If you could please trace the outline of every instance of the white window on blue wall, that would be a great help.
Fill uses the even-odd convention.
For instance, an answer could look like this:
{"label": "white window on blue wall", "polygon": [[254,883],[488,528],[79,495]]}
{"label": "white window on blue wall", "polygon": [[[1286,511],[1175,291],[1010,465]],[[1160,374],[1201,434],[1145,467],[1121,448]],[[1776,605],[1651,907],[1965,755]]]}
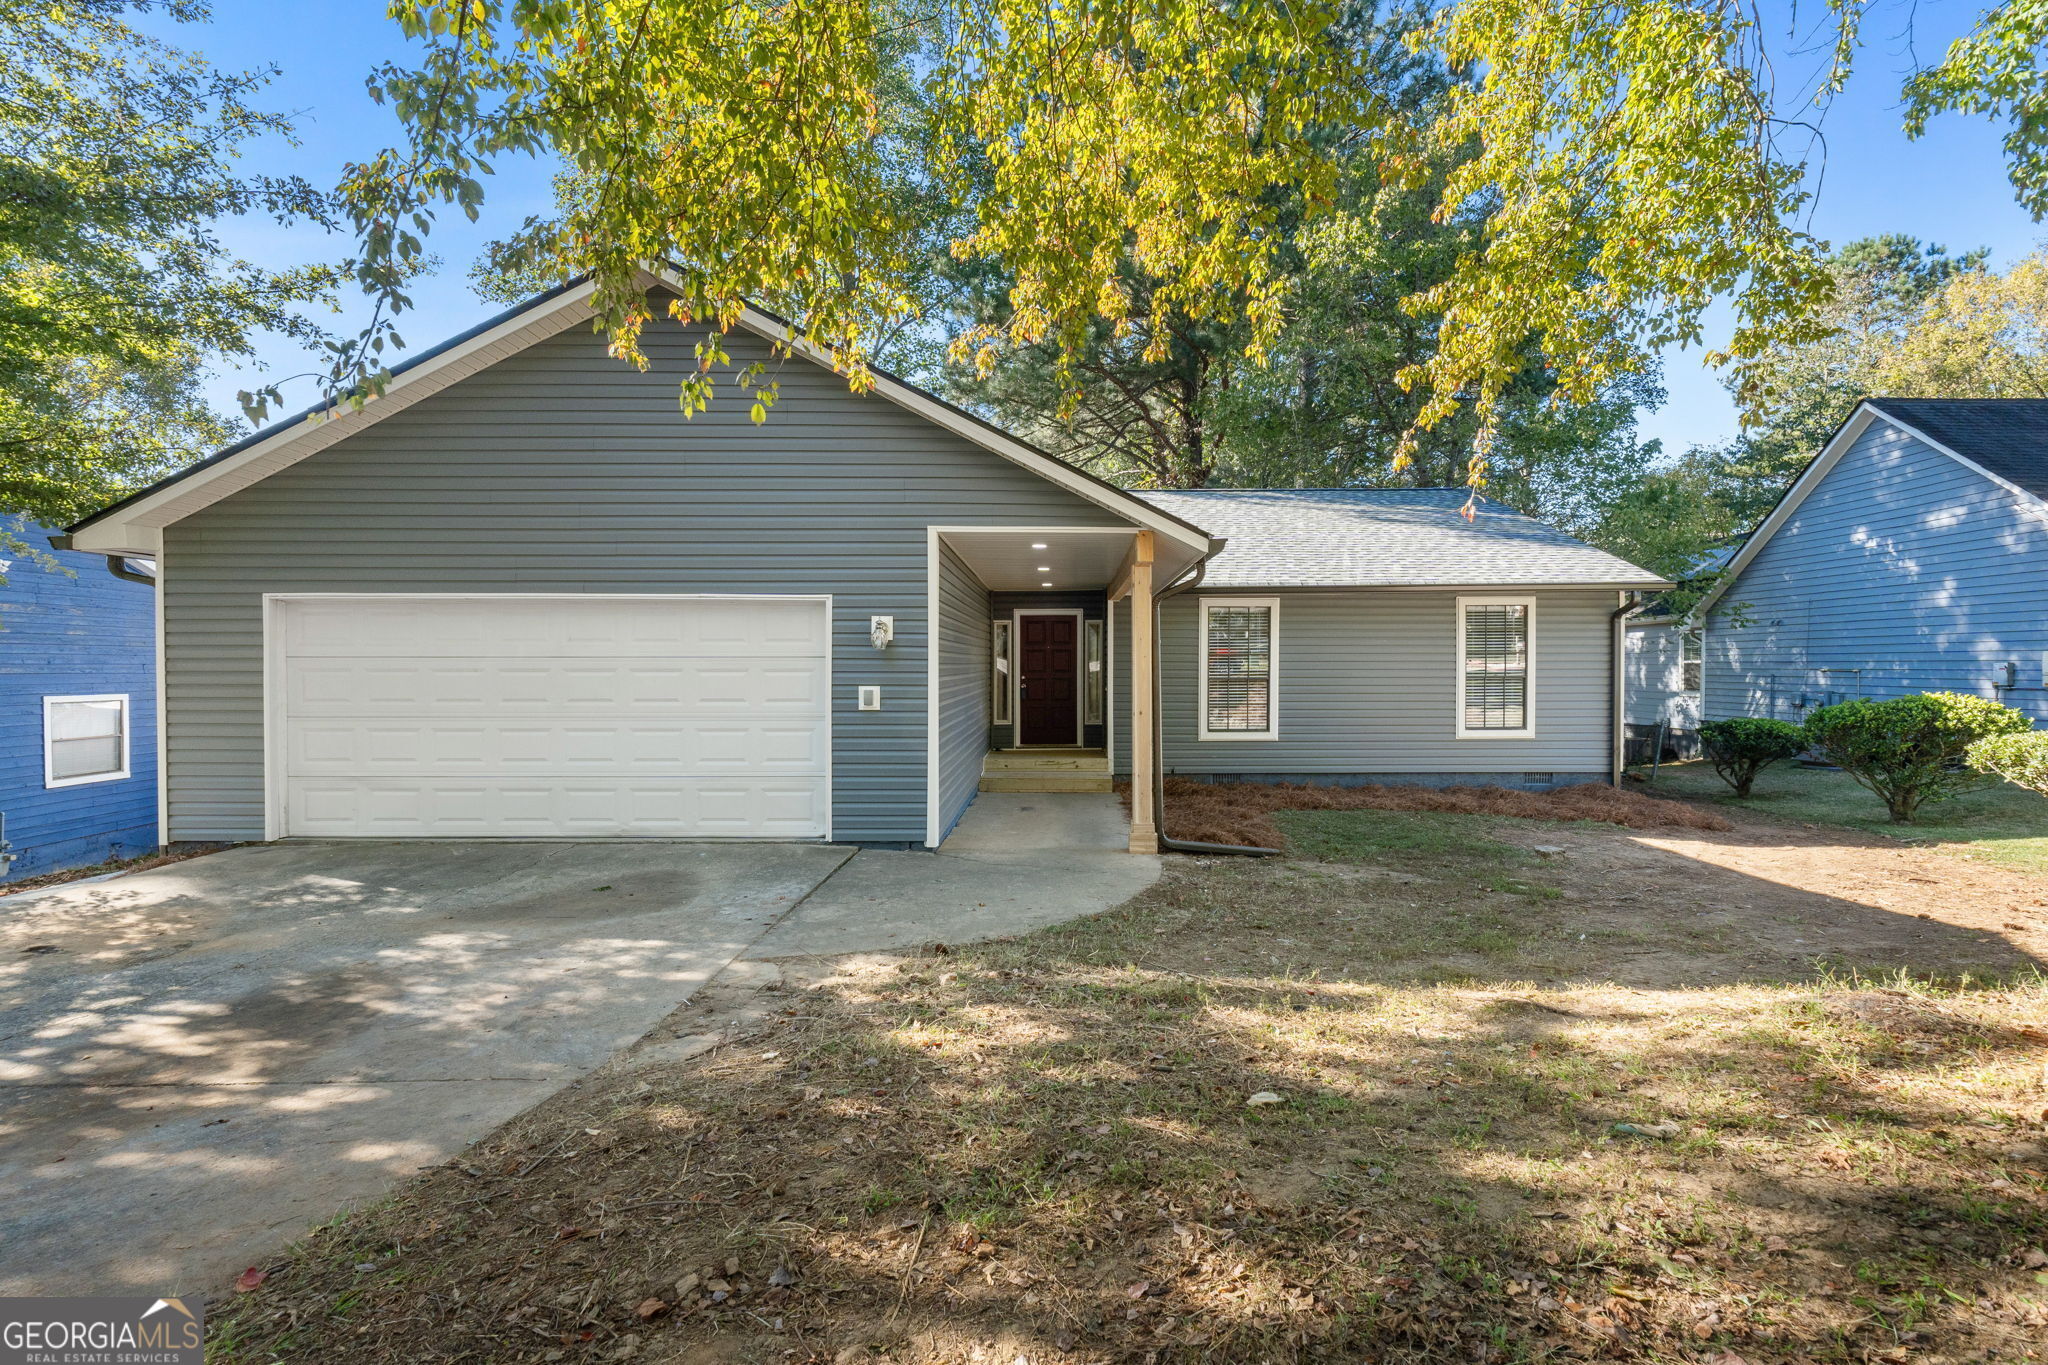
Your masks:
{"label": "white window on blue wall", "polygon": [[73,696],[49,696],[44,698],[44,740],[46,787],[55,788],[122,779],[130,776],[129,697],[125,693]]}
{"label": "white window on blue wall", "polygon": [[1532,598],[1459,598],[1457,603],[1458,693],[1458,738],[1528,738],[1534,735],[1532,693]]}

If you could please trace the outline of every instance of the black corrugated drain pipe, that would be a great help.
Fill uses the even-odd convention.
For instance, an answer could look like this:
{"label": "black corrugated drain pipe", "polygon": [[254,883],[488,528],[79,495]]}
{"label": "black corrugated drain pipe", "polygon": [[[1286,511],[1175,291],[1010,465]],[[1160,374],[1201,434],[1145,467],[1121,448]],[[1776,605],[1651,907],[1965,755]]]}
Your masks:
{"label": "black corrugated drain pipe", "polygon": [[1163,718],[1161,706],[1161,682],[1157,659],[1161,638],[1161,607],[1165,600],[1197,586],[1203,581],[1209,561],[1224,548],[1225,542],[1218,540],[1213,549],[1196,564],[1190,574],[1155,595],[1152,608],[1154,616],[1152,639],[1155,657],[1152,673],[1152,724],[1154,731],[1154,770],[1153,774],[1155,819],[1159,828],[1159,843],[1162,850],[1193,854],[1261,857],[1282,855],[1283,849],[1174,839],[1165,835]]}

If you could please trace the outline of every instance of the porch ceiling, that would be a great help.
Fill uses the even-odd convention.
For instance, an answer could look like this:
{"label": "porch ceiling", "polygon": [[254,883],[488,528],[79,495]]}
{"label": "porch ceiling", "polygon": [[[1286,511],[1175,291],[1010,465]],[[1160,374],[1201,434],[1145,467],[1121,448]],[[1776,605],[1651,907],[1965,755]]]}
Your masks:
{"label": "porch ceiling", "polygon": [[[951,529],[940,532],[940,538],[963,559],[988,589],[999,592],[1102,589],[1109,586],[1128,555],[1138,528],[1040,530],[999,528]],[[1194,553],[1162,539],[1157,550],[1161,582],[1170,581],[1193,562]]]}

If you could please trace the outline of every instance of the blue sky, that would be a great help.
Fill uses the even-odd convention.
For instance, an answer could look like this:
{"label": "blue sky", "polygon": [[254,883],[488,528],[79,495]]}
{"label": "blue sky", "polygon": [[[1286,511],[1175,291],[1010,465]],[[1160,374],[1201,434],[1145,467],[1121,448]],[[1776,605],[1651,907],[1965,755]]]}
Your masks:
{"label": "blue sky", "polygon": [[[1918,142],[1904,137],[1898,103],[1899,73],[1941,51],[1979,12],[1975,3],[1908,4],[1903,1],[1872,16],[1858,79],[1826,116],[1827,153],[1809,230],[1837,244],[1859,236],[1900,231],[1959,250],[1988,246],[1995,266],[2006,265],[2048,237],[2012,200],[1994,125],[1982,120],[1943,118]],[[217,0],[213,25],[177,28],[166,36],[226,67],[280,66],[270,103],[303,113],[301,146],[264,148],[264,169],[291,169],[322,185],[333,184],[347,160],[366,156],[395,139],[395,120],[364,91],[364,77],[379,61],[406,61],[407,49],[377,3]],[[414,349],[431,345],[497,310],[471,290],[466,272],[482,243],[549,204],[547,175],[531,163],[511,160],[497,168],[480,226],[445,218],[430,244],[445,265],[414,290],[419,309],[401,320],[401,333]],[[1674,451],[1734,434],[1737,416],[1696,348],[1666,356],[1667,404],[1643,418],[1644,431]],[[245,221],[226,224],[225,236],[241,254],[267,265],[341,256],[348,244],[312,230]],[[210,389],[225,410],[235,411],[234,393],[261,378],[306,370],[309,359],[288,344],[266,348],[252,371],[219,375]],[[314,389],[301,381],[285,393],[292,410],[312,400]],[[1788,43],[1787,73],[1813,60]],[[1726,327],[1724,312],[1709,319],[1711,340]],[[1811,2],[1797,12],[1808,24],[1821,8]]]}

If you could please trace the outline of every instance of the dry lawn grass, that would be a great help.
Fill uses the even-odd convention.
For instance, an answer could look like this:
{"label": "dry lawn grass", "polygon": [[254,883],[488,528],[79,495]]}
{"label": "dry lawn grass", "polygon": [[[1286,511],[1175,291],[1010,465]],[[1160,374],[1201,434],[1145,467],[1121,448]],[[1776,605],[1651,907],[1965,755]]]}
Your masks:
{"label": "dry lawn grass", "polygon": [[1520,791],[1496,786],[1456,786],[1439,789],[1415,786],[1320,786],[1289,784],[1213,783],[1171,777],[1165,783],[1164,804],[1167,835],[1183,840],[1275,848],[1284,847],[1285,835],[1271,817],[1280,810],[1347,811],[1370,810],[1470,814],[1556,821],[1592,820],[1637,829],[1678,828],[1724,831],[1732,827],[1725,817],[1699,805],[1647,796],[1637,791],[1598,784],[1583,784],[1545,792]]}
{"label": "dry lawn grass", "polygon": [[[970,951],[799,964],[704,992],[668,1031],[724,1030],[718,1048],[689,1062],[615,1063],[375,1206],[322,1230],[215,1321],[210,1359],[225,1362],[1061,1362],[1456,1361],[1937,1362],[2042,1360],[2048,1337],[2048,989],[2036,969],[2048,942],[2041,882],[1979,887],[1969,902],[1918,884],[1919,863],[1873,864],[1868,893],[1826,895],[1788,874],[1776,898],[1741,894],[1790,844],[1761,835],[1695,836],[1721,863],[1611,828],[1542,826],[1473,817],[1325,812],[1280,817],[1304,858],[1177,864],[1160,886],[1110,915]],[[1929,919],[1876,904],[1918,893]],[[1906,956],[1921,975],[1858,976]]]}

